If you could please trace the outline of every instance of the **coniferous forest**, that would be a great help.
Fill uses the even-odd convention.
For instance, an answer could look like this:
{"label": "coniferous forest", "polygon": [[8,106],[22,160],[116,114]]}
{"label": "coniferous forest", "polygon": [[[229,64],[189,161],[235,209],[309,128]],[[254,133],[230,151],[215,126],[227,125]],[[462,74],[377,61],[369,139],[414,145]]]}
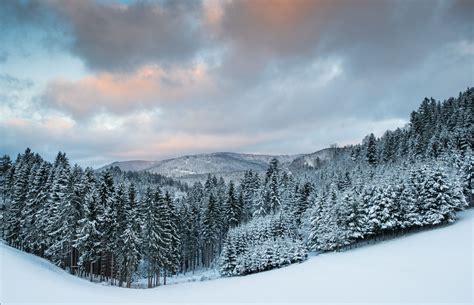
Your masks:
{"label": "coniferous forest", "polygon": [[2,156],[0,165],[1,207],[1,236],[9,245],[47,259],[74,275],[129,288],[137,278],[146,277],[148,288],[166,283],[168,276],[209,268],[217,268],[222,276],[246,275],[306,260],[308,252],[341,251],[369,243],[455,222],[456,213],[473,205],[474,129],[474,89],[469,88],[456,97],[443,101],[425,98],[418,109],[412,112],[407,125],[378,137],[371,133],[358,145],[331,148],[331,160],[312,166],[291,167],[283,165],[273,158],[265,174],[248,170],[240,181],[228,181],[210,174],[205,182],[190,185],[162,176],[145,172],[124,172],[117,168],[100,171],[73,165],[65,153],[59,152],[52,163],[28,149],[14,158]]}

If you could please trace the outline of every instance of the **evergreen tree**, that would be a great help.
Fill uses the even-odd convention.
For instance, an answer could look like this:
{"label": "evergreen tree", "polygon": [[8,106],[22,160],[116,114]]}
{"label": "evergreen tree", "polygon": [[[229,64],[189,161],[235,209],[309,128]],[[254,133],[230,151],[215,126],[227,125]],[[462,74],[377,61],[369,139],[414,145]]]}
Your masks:
{"label": "evergreen tree", "polygon": [[168,241],[166,255],[167,256],[166,261],[164,277],[164,283],[166,286],[166,277],[168,272],[172,274],[176,273],[179,267],[180,255],[179,248],[180,250],[180,238],[177,225],[178,217],[174,206],[173,201],[169,193],[167,192],[164,199],[165,203],[166,211],[166,229],[168,237],[167,239]]}
{"label": "evergreen tree", "polygon": [[48,180],[50,164],[46,162],[42,162],[32,174],[30,180],[30,185],[24,210],[22,212],[22,217],[24,220],[24,235],[22,238],[28,246],[30,250],[35,252],[40,255],[42,255],[41,241],[44,240],[43,228],[42,224],[46,219],[44,212],[48,196],[49,189]]}
{"label": "evergreen tree", "polygon": [[79,261],[79,265],[89,274],[91,282],[93,280],[94,266],[100,259],[102,234],[98,229],[100,220],[98,205],[98,196],[95,189],[91,189],[86,195],[85,200],[85,217],[79,221],[80,229],[75,245],[80,254]]}
{"label": "evergreen tree", "polygon": [[126,273],[123,267],[125,264],[126,258],[121,250],[125,248],[124,244],[124,240],[122,238],[124,232],[128,225],[127,220],[127,212],[126,212],[128,200],[128,196],[126,188],[124,184],[119,184],[115,191],[113,198],[114,205],[115,209],[115,213],[116,221],[113,225],[112,232],[113,232],[112,237],[114,241],[112,248],[111,273],[111,281],[113,285],[116,277],[119,281],[119,286],[122,286],[125,280]]}
{"label": "evergreen tree", "polygon": [[447,178],[442,169],[438,168],[427,175],[422,194],[423,202],[423,209],[425,213],[424,218],[424,225],[436,225],[445,222],[453,222],[455,219],[455,208],[461,203],[455,201],[455,196],[453,196],[452,187],[449,183]]}
{"label": "evergreen tree", "polygon": [[227,222],[230,227],[232,227],[237,226],[240,222],[242,215],[242,207],[239,201],[237,197],[236,199],[234,184],[232,181],[230,181],[228,190],[227,195],[226,207],[227,217]]}
{"label": "evergreen tree", "polygon": [[63,238],[63,234],[66,229],[67,224],[63,218],[62,218],[71,207],[71,202],[69,184],[69,168],[63,166],[64,163],[59,163],[53,171],[53,182],[51,188],[50,195],[47,202],[48,208],[48,220],[46,229],[48,233],[49,248],[47,250],[45,254],[57,265],[64,267],[63,257],[65,252],[65,241]]}
{"label": "evergreen tree", "polygon": [[143,244],[141,247],[142,251],[147,262],[147,272],[148,288],[153,287],[153,278],[155,273],[156,259],[156,254],[158,251],[158,247],[159,240],[158,215],[151,188],[147,188],[144,195],[142,199],[142,204],[144,220],[143,231],[142,229],[143,234],[142,238]]}
{"label": "evergreen tree", "polygon": [[220,263],[220,270],[223,275],[227,276],[231,276],[236,274],[236,266],[237,268],[236,260],[237,260],[235,248],[235,244],[232,237],[228,235],[225,241],[221,256]]}
{"label": "evergreen tree", "polygon": [[263,188],[259,191],[261,192],[256,193],[256,198],[254,201],[254,208],[253,217],[262,217],[266,215],[267,215],[267,211],[268,209],[266,208],[265,197],[266,193],[264,188]]}
{"label": "evergreen tree", "polygon": [[367,148],[366,159],[369,165],[375,165],[377,164],[378,156],[376,139],[373,133],[371,133],[368,138],[367,143]]}
{"label": "evergreen tree", "polygon": [[138,217],[137,193],[134,184],[132,183],[128,189],[128,199],[126,205],[126,221],[127,225],[121,237],[123,240],[123,247],[121,250],[124,258],[123,265],[127,288],[131,288],[132,277],[137,267],[140,257],[140,249],[139,247],[141,243],[140,238],[140,226]]}
{"label": "evergreen tree", "polygon": [[218,241],[219,230],[218,225],[216,222],[217,216],[217,211],[216,202],[213,194],[210,194],[206,207],[204,211],[202,227],[202,232],[204,244],[204,253],[203,262],[206,267],[209,267],[211,263],[216,249],[216,245]]}
{"label": "evergreen tree", "polygon": [[18,155],[18,156],[15,162],[14,177],[14,183],[12,188],[11,201],[10,205],[8,207],[6,223],[6,237],[8,242],[12,245],[19,248],[23,248],[23,244],[20,238],[22,219],[21,215],[27,200],[29,176],[31,167],[29,162],[29,158],[31,153],[28,148],[23,155]]}
{"label": "evergreen tree", "polygon": [[101,277],[106,277],[112,273],[109,269],[112,258],[112,254],[116,237],[115,236],[116,232],[114,224],[116,223],[116,210],[114,204],[113,196],[115,191],[113,177],[110,171],[106,169],[101,175],[99,180],[98,191],[97,189],[100,210],[102,215],[99,229],[102,232],[101,251],[100,271]]}

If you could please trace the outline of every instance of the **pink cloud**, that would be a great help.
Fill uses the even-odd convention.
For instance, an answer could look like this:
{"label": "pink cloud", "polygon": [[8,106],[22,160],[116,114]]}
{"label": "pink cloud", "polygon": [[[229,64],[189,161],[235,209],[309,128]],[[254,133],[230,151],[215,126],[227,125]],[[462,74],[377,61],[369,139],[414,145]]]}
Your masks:
{"label": "pink cloud", "polygon": [[171,102],[182,101],[201,93],[207,92],[212,89],[212,82],[207,69],[203,64],[196,64],[185,68],[181,67],[163,68],[157,65],[145,65],[131,73],[101,73],[86,76],[76,81],[70,81],[58,79],[49,83],[45,95],[45,101],[53,108],[58,109],[79,117],[98,112],[102,110],[114,113],[124,113],[142,107],[146,108],[165,104]]}
{"label": "pink cloud", "polygon": [[208,152],[226,150],[237,150],[241,147],[258,143],[266,139],[268,135],[257,135],[253,137],[249,137],[245,135],[236,134],[220,135],[206,134],[170,133],[163,134],[144,134],[149,139],[145,141],[136,140],[141,142],[141,145],[130,146],[126,149],[114,152],[113,156],[117,158],[133,158],[156,159],[163,155],[168,156],[190,153]]}
{"label": "pink cloud", "polygon": [[23,128],[27,127],[30,125],[30,121],[25,119],[19,118],[7,118],[1,122],[4,125],[8,127]]}
{"label": "pink cloud", "polygon": [[48,116],[42,119],[31,119],[15,117],[6,118],[0,122],[1,125],[11,128],[29,130],[42,129],[51,132],[59,133],[63,131],[72,129],[76,123],[74,121],[66,117],[51,115],[53,116]]}

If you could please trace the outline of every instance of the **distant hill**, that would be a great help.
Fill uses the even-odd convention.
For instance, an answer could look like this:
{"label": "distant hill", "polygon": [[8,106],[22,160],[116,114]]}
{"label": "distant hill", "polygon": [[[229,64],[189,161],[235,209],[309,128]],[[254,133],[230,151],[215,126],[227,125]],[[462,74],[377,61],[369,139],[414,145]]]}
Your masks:
{"label": "distant hill", "polygon": [[175,178],[183,178],[183,180],[201,180],[208,174],[217,174],[224,177],[231,176],[238,176],[247,170],[262,171],[266,170],[271,159],[276,158],[283,164],[289,164],[302,155],[270,155],[248,154],[225,152],[218,152],[206,154],[190,155],[159,161],[145,161],[141,160],[125,161],[117,161],[97,169],[97,171],[102,171],[115,165],[124,171],[145,171]]}
{"label": "distant hill", "polygon": [[238,180],[246,170],[252,170],[258,172],[262,172],[266,170],[272,158],[277,158],[283,167],[295,172],[303,169],[312,168],[317,168],[333,160],[336,156],[337,151],[344,148],[326,148],[309,154],[287,155],[270,155],[248,154],[228,152],[220,152],[204,154],[190,155],[159,161],[131,160],[129,161],[117,161],[97,169],[97,171],[102,171],[111,167],[118,167],[123,171],[145,171],[173,178],[191,184],[198,181],[204,181],[209,173],[228,180]]}
{"label": "distant hill", "polygon": [[333,160],[336,156],[337,151],[343,148],[327,148],[308,154],[303,154],[296,158],[289,164],[289,168],[295,170],[305,168],[318,168],[324,164],[329,162]]}
{"label": "distant hill", "polygon": [[154,166],[159,163],[159,161],[155,161],[135,160],[132,160],[128,161],[117,161],[104,166],[96,170],[98,171],[102,171],[111,167],[118,167],[123,171],[141,171],[149,168]]}

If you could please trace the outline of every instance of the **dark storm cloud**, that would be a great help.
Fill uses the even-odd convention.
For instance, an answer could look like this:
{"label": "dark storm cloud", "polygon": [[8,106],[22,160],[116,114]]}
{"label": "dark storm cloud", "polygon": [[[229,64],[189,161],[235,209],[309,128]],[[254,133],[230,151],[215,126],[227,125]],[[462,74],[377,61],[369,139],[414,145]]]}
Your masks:
{"label": "dark storm cloud", "polygon": [[56,11],[68,19],[73,39],[71,51],[83,59],[92,70],[109,70],[132,69],[142,64],[150,62],[166,63],[190,60],[203,42],[199,26],[199,3],[194,1],[178,2],[150,2],[140,1],[127,5],[104,3],[97,1],[53,1]]}

